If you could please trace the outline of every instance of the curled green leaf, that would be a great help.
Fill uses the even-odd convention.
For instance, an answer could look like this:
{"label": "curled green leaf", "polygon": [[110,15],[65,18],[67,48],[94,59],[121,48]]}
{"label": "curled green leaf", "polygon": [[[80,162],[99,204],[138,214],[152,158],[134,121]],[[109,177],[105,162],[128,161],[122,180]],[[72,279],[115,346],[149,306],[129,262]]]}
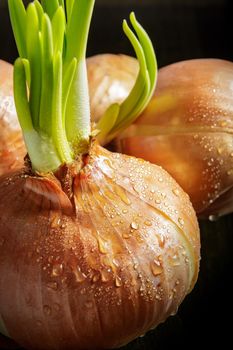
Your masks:
{"label": "curled green leaf", "polygon": [[[136,19],[133,11],[130,15],[130,20],[135,33],[130,28],[125,19],[123,22],[123,30],[134,48],[139,64],[139,72],[135,83],[129,95],[120,105],[118,115],[115,119],[114,126],[110,120],[109,122],[112,127],[107,136],[105,131],[101,134],[101,127],[107,123],[105,113],[97,124],[97,129],[100,129],[100,133],[98,137],[102,143],[106,143],[113,139],[116,135],[127,127],[140,115],[147,105],[152,95],[155,88],[157,76],[157,64],[153,46],[149,37],[146,32]],[[105,134],[105,139],[103,139],[103,134]]]}

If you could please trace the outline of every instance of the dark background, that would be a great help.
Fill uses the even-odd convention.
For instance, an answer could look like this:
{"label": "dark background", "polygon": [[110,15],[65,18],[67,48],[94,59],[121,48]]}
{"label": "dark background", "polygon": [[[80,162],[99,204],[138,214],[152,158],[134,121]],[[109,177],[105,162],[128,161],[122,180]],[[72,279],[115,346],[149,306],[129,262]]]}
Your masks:
{"label": "dark background", "polygon": [[[104,52],[134,54],[121,29],[122,18],[127,18],[131,10],[134,10],[139,20],[147,30],[155,46],[159,67],[179,60],[195,58],[221,58],[233,61],[233,0],[228,0],[96,0],[95,9],[90,33],[88,49],[88,56]],[[169,318],[164,324],[158,326],[156,330],[148,332],[146,336],[138,339],[128,345],[124,350],[149,349],[169,349],[212,348],[218,347],[222,349],[232,343],[232,319],[233,293],[231,285],[233,281],[233,215],[229,215],[214,222],[200,221],[202,246],[202,256],[200,273],[198,281],[192,293],[188,295],[180,307],[177,315]],[[17,55],[10,27],[6,4],[6,0],[0,0],[0,58],[13,62]]]}

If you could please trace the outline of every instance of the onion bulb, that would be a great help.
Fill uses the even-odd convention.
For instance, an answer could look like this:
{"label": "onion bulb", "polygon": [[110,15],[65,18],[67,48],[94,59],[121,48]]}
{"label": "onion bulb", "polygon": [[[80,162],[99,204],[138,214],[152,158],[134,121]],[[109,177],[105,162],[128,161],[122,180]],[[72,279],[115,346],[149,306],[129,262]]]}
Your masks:
{"label": "onion bulb", "polygon": [[13,170],[19,168],[23,165],[23,158],[26,152],[22,137],[22,134],[15,109],[13,95],[13,66],[5,61],[0,60],[0,175]]}
{"label": "onion bulb", "polygon": [[1,316],[8,334],[21,345],[28,349],[61,349],[114,348],[125,344],[154,327],[175,312],[187,293],[191,291],[197,278],[199,262],[199,233],[196,217],[188,197],[173,179],[160,167],[132,157],[110,152],[97,145],[93,145],[88,156],[68,167],[63,167],[53,176],[35,176],[26,169],[0,180],[1,213],[0,230],[1,234],[0,249],[0,294]]}
{"label": "onion bulb", "polygon": [[126,153],[140,157],[160,165],[170,173],[190,196],[193,205],[199,216],[217,216],[233,212],[233,84],[233,63],[227,61],[214,59],[200,59],[181,62],[162,68],[159,73],[158,84],[153,98],[145,111],[119,141],[119,149]]}
{"label": "onion bulb", "polygon": [[[10,17],[20,57],[14,62],[14,96],[17,113],[28,153],[23,167],[0,176],[0,332],[11,338],[26,349],[55,350],[114,348],[125,344],[155,327],[176,311],[183,299],[193,288],[198,276],[200,255],[200,239],[197,218],[188,196],[168,173],[160,167],[140,159],[105,150],[95,139],[95,130],[91,129],[88,87],[85,56],[89,27],[95,0],[81,0],[62,2],[48,0],[31,2],[25,10],[22,0],[9,0]],[[131,12],[130,19],[133,30],[124,20],[122,28],[132,44],[139,59],[139,69],[136,83],[123,105],[111,107],[101,122],[101,136],[106,136],[108,131],[115,132],[132,119],[131,111],[142,112],[155,86],[156,61],[153,46],[146,32]],[[112,113],[111,131],[106,118]]]}

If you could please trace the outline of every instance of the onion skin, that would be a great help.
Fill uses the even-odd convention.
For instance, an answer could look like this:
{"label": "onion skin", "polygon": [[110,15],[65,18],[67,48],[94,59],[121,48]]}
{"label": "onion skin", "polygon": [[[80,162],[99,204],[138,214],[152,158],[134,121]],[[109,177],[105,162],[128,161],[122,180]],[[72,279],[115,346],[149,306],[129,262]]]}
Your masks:
{"label": "onion skin", "polygon": [[0,60],[0,128],[0,175],[7,173],[15,169],[21,168],[23,165],[23,159],[26,153],[21,131],[14,105],[13,90],[13,66],[5,61]]}
{"label": "onion skin", "polygon": [[[233,212],[233,90],[232,86],[233,78],[233,63],[227,61],[215,59],[197,59],[175,63],[159,70],[157,86],[153,97],[147,108],[134,124],[116,139],[114,148],[116,151],[139,157],[161,166],[171,174],[185,191],[189,194],[191,201],[200,218],[224,215]],[[102,75],[105,76],[105,58],[103,54],[102,61]],[[118,68],[112,60],[112,69],[115,75]],[[131,84],[137,71],[129,77]],[[109,104],[115,101],[112,95]],[[108,107],[106,99],[104,108]],[[109,81],[109,90],[111,86]]]}
{"label": "onion skin", "polygon": [[115,348],[123,345],[154,327],[175,312],[187,293],[191,291],[196,281],[199,269],[200,247],[199,231],[196,216],[188,197],[166,171],[145,161],[124,155],[111,153],[94,143],[89,154],[68,167],[64,166],[57,174],[44,176],[34,175],[26,168],[0,179],[0,275],[0,315],[9,334],[19,344],[27,349],[70,349]]}
{"label": "onion skin", "polygon": [[128,95],[133,86],[139,69],[138,62],[135,58],[121,54],[117,55],[113,54],[100,54],[87,58],[87,68],[89,87],[91,114],[92,121],[97,122],[109,106],[113,103],[120,103],[127,98]]}

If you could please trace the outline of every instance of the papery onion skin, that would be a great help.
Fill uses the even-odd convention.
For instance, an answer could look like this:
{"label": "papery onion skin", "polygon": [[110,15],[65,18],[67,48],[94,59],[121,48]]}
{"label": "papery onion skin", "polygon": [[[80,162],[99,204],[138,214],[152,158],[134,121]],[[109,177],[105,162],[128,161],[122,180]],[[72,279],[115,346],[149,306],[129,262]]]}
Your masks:
{"label": "papery onion skin", "polygon": [[187,293],[191,291],[196,281],[199,268],[200,248],[199,231],[196,216],[188,197],[174,180],[161,168],[139,159],[109,152],[94,143],[89,154],[69,167],[64,166],[55,176],[35,176],[25,169],[0,179],[0,275],[0,315],[10,336],[27,349],[69,349],[114,348],[125,344],[154,327],[175,312]]}
{"label": "papery onion skin", "polygon": [[[154,97],[144,112],[120,142],[121,151],[150,161],[160,165],[169,172],[189,195],[196,212],[202,217],[213,215],[218,216],[233,212],[233,198],[232,194],[233,180],[233,63],[228,61],[213,59],[200,59],[180,62],[163,68],[159,71],[158,82]],[[131,137],[134,133],[139,135]],[[149,130],[150,136],[146,136]]]}
{"label": "papery onion skin", "polygon": [[13,66],[5,61],[0,60],[0,175],[4,174],[15,169],[17,169],[23,166],[23,159],[26,153],[21,131],[16,112],[14,104],[13,91]]}
{"label": "papery onion skin", "polygon": [[[233,212],[233,84],[233,62],[217,59],[195,59],[172,64],[159,70],[158,80],[154,95],[147,108],[132,126],[116,139],[115,147],[117,151],[145,159],[161,166],[169,172],[189,195],[192,203],[199,217],[216,217]],[[105,59],[108,67],[108,56],[102,55],[102,76],[105,77]],[[112,59],[111,68],[115,75],[121,69]],[[136,68],[135,73],[128,76],[128,84],[132,84],[136,73]],[[114,96],[111,96],[111,102],[104,98],[106,109],[114,100]],[[90,89],[95,89],[95,81],[90,81]],[[111,90],[110,77],[108,89]],[[109,71],[107,76],[112,77]],[[95,116],[95,111],[91,114]]]}

